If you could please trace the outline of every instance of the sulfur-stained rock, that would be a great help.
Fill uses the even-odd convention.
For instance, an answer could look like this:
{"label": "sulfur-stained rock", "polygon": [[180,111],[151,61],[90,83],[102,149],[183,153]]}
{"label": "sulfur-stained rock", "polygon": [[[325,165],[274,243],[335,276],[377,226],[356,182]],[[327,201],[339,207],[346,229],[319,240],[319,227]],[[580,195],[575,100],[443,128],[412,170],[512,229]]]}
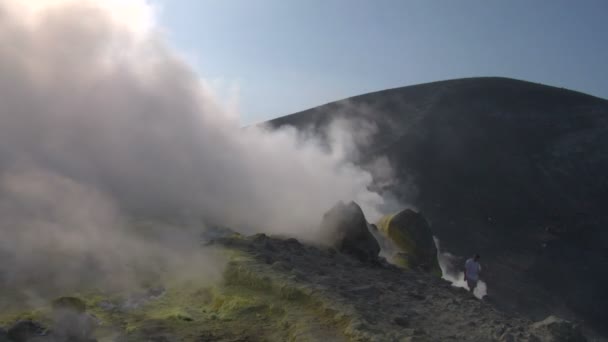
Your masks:
{"label": "sulfur-stained rock", "polygon": [[406,209],[394,215],[387,216],[380,220],[377,225],[378,230],[384,238],[388,240],[388,247],[389,260],[401,267],[412,269],[419,269],[439,275],[441,274],[437,258],[437,250],[434,243],[432,233],[429,225],[425,218],[420,214],[410,209]]}

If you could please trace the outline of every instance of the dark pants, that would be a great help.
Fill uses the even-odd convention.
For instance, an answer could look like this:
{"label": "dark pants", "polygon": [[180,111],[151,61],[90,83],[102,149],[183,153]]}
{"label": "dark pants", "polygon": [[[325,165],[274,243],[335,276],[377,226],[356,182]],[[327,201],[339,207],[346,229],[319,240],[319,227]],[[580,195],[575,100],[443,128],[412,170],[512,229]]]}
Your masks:
{"label": "dark pants", "polygon": [[467,284],[471,293],[476,288],[478,281],[479,280],[475,280],[467,279]]}

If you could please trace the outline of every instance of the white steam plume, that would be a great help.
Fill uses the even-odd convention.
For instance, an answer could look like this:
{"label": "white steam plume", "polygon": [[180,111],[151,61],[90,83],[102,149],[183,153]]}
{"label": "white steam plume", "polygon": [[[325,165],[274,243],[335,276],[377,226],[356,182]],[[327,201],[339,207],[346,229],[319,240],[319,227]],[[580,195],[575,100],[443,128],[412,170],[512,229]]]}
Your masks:
{"label": "white steam plume", "polygon": [[345,160],[344,133],[335,125],[336,145],[328,151],[315,139],[305,138],[293,128],[271,131],[255,127],[240,129],[237,118],[222,110],[200,77],[164,41],[154,24],[152,8],[143,1],[73,0],[0,0],[0,180],[2,252],[8,253],[13,263],[25,270],[45,263],[45,256],[64,253],[75,258],[49,268],[54,272],[59,269],[72,274],[84,268],[83,255],[102,270],[132,263],[129,259],[154,259],[149,250],[157,250],[161,256],[165,245],[152,248],[124,232],[128,217],[165,218],[213,222],[241,229],[278,233],[314,240],[318,223],[323,213],[337,202],[354,200],[359,203],[370,220],[378,219],[382,198],[368,190],[372,176]]}
{"label": "white steam plume", "polygon": [[[437,255],[439,264],[442,271],[442,278],[452,283],[453,286],[468,289],[468,285],[464,278],[464,272],[461,270],[464,269],[464,265],[458,265],[457,261],[461,259],[448,252],[440,250],[440,242],[438,238],[434,237],[435,245],[437,249]],[[477,285],[473,293],[477,298],[481,299],[487,295],[487,285],[484,281],[480,280]]]}

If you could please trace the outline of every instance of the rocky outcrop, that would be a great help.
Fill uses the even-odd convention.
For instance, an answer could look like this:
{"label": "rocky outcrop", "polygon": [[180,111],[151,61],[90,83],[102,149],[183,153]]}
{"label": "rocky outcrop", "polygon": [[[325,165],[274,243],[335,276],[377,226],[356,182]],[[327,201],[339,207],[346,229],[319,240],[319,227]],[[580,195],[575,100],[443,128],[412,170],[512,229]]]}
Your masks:
{"label": "rocky outcrop", "polygon": [[549,316],[543,321],[535,323],[531,326],[534,333],[539,339],[540,342],[586,342],[587,340],[583,334],[579,325],[567,321],[554,316]]}
{"label": "rocky outcrop", "polygon": [[80,298],[73,297],[63,296],[65,297],[60,297],[52,301],[52,307],[54,311],[72,311],[78,313],[84,313],[86,310],[86,305]]}
{"label": "rocky outcrop", "polygon": [[362,261],[369,261],[377,259],[380,250],[380,246],[368,228],[368,224],[361,209],[356,203],[352,202],[346,204],[340,202],[324,215],[320,228],[320,233],[324,242],[343,253],[351,255]]}
{"label": "rocky outcrop", "polygon": [[432,233],[429,225],[425,218],[420,214],[410,209],[406,209],[394,215],[387,216],[380,220],[376,226],[383,237],[388,240],[386,247],[389,261],[401,267],[412,269],[417,269],[432,273],[441,276],[441,270],[438,263],[436,246],[435,246]]}

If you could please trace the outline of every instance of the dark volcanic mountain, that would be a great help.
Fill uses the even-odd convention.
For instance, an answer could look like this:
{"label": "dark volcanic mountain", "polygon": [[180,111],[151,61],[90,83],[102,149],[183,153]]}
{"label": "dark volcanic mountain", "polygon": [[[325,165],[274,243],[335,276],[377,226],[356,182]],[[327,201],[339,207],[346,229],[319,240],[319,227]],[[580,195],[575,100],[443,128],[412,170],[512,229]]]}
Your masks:
{"label": "dark volcanic mountain", "polygon": [[370,143],[363,147],[359,162],[366,167],[378,156],[387,156],[395,171],[393,183],[377,185],[384,191],[393,193],[398,199],[419,209],[431,222],[432,228],[446,250],[459,255],[482,254],[483,278],[488,282],[489,298],[501,307],[540,318],[552,313],[586,321],[585,325],[606,332],[605,319],[608,315],[608,216],[608,101],[569,90],[505,78],[470,78],[431,83],[371,93],[328,104],[271,121],[272,127],[291,125],[302,128],[313,128],[320,132],[330,121],[341,117],[372,122],[379,128]]}

